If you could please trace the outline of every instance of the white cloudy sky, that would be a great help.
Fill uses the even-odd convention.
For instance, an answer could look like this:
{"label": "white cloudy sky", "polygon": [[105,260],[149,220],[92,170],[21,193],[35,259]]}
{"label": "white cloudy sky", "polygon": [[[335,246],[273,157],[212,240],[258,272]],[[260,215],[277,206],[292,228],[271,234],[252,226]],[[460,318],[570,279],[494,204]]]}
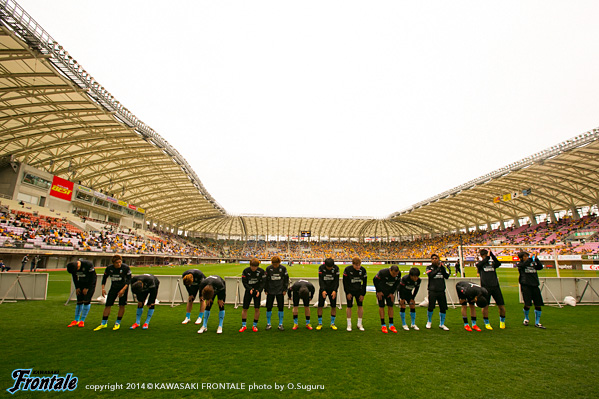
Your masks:
{"label": "white cloudy sky", "polygon": [[164,137],[187,159],[213,197],[231,214],[334,216],[385,216],[591,129],[599,126],[599,1],[581,1],[333,1],[231,0],[227,1],[53,0],[18,0],[21,4],[86,70],[134,114]]}

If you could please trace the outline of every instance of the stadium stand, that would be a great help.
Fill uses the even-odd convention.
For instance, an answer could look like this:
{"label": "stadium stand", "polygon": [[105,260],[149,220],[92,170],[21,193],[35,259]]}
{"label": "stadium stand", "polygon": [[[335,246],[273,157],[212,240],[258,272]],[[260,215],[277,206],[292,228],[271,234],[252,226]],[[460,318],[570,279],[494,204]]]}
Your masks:
{"label": "stadium stand", "polygon": [[[251,258],[268,259],[275,255],[294,260],[320,260],[329,257],[339,260],[348,260],[357,256],[366,261],[390,261],[414,259],[427,259],[432,252],[446,258],[458,257],[458,245],[562,245],[559,254],[599,254],[599,217],[595,214],[590,214],[578,219],[565,217],[554,223],[543,222],[535,225],[525,225],[515,228],[455,233],[404,241],[355,242],[351,241],[311,241],[219,240],[203,238],[189,238],[153,229],[142,233],[86,220],[76,226],[65,218],[52,217],[17,209],[11,209],[4,205],[0,212],[0,247],[13,248],[106,253],[175,255],[186,257],[208,257],[232,260],[246,260]],[[468,249],[465,256],[476,256],[475,249]],[[498,255],[503,255],[503,251],[498,251]],[[548,254],[541,250],[541,255]]]}

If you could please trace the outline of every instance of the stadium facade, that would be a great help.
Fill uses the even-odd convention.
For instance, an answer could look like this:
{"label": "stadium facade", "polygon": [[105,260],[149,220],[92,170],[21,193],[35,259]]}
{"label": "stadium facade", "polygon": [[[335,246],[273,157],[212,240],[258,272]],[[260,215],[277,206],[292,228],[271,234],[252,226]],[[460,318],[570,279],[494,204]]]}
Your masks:
{"label": "stadium facade", "polygon": [[163,230],[198,237],[250,240],[320,240],[395,241],[465,230],[497,228],[556,219],[565,213],[577,218],[599,204],[599,129],[594,129],[383,218],[339,218],[271,217],[259,215],[231,215],[208,193],[195,172],[177,150],[124,106],[13,0],[0,0],[0,193],[3,197],[133,228],[155,226]]}

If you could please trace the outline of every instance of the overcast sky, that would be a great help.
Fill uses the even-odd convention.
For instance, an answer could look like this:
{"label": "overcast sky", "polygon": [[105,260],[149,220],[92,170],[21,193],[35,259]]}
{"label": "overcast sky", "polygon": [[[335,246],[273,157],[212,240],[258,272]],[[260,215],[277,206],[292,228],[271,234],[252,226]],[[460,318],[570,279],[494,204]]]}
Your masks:
{"label": "overcast sky", "polygon": [[231,214],[262,214],[280,216],[368,216],[383,217],[591,129],[599,126],[599,1],[324,1],[240,1],[18,0],[19,4],[121,103],[173,145],[191,165],[211,195]]}

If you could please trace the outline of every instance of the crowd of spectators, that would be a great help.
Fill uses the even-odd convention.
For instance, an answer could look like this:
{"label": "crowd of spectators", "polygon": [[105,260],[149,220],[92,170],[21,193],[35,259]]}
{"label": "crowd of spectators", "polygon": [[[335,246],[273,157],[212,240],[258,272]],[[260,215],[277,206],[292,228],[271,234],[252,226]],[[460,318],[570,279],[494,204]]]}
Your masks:
{"label": "crowd of spectators", "polygon": [[6,248],[54,250],[97,252],[112,252],[136,254],[149,254],[195,256],[208,256],[209,252],[182,239],[168,234],[153,231],[141,236],[131,231],[127,233],[121,232],[107,225],[105,229],[93,231],[83,231],[66,220],[43,216],[38,216],[28,212],[3,208],[0,212],[0,246]]}
{"label": "crowd of spectators", "polygon": [[[538,224],[488,231],[482,230],[425,237],[402,241],[373,241],[369,242],[347,241],[248,241],[189,238],[154,230],[140,232],[136,230],[119,230],[107,225],[104,229],[85,231],[64,219],[37,215],[19,210],[10,210],[6,207],[0,210],[0,246],[29,249],[76,250],[80,251],[167,255],[193,257],[241,259],[257,258],[268,259],[275,255],[288,259],[307,260],[321,260],[329,257],[339,260],[349,260],[357,256],[366,261],[412,259],[427,259],[433,252],[444,258],[457,258],[459,245],[514,245],[518,246],[541,245],[559,245],[558,254],[599,254],[599,216],[589,215],[576,219],[567,216],[554,223],[543,222]],[[462,256],[476,256],[477,248],[465,248]],[[499,255],[515,254],[516,249],[494,251]],[[544,249],[539,254],[552,254],[554,250]]]}
{"label": "crowd of spectators", "polygon": [[[324,259],[328,257],[349,260],[356,256],[367,261],[394,259],[426,259],[434,252],[445,258],[458,258],[459,245],[466,246],[481,245],[485,246],[498,245],[529,246],[540,245],[558,245],[557,254],[599,254],[599,218],[594,214],[577,219],[566,217],[552,223],[545,222],[534,225],[526,225],[488,231],[484,230],[440,235],[404,241],[384,241],[368,242],[346,241],[251,241],[198,239],[194,241],[215,256],[235,259],[256,257],[262,259],[268,259],[275,255],[296,259]],[[463,248],[463,257],[477,257],[478,248]],[[514,255],[517,249],[494,250],[499,255]],[[541,255],[553,255],[553,249],[546,248],[536,251]]]}

